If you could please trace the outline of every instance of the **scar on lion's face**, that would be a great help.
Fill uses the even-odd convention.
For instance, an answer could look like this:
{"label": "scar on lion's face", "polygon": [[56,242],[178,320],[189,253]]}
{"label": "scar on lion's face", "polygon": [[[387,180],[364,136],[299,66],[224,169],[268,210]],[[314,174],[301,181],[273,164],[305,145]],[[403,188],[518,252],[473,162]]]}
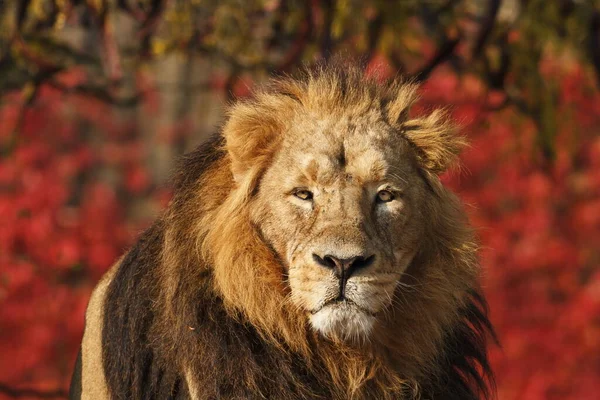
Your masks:
{"label": "scar on lion's face", "polygon": [[387,125],[367,120],[362,122],[322,118],[292,125],[284,137],[279,154],[273,161],[262,180],[257,200],[260,205],[262,234],[277,252],[286,269],[293,302],[305,311],[314,329],[326,335],[364,340],[376,325],[378,316],[391,305],[395,289],[416,252],[422,231],[421,215],[418,208],[427,188],[417,172],[417,165],[407,142]]}

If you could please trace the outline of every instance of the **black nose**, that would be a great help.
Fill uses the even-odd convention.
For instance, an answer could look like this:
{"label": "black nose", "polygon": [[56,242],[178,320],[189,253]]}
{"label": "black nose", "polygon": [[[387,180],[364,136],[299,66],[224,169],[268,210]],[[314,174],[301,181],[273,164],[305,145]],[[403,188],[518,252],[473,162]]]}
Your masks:
{"label": "black nose", "polygon": [[366,257],[360,256],[342,259],[332,255],[326,255],[322,257],[316,254],[313,254],[313,258],[316,262],[318,264],[333,271],[336,277],[345,281],[357,271],[367,267],[372,264],[375,258],[375,255],[371,255]]}

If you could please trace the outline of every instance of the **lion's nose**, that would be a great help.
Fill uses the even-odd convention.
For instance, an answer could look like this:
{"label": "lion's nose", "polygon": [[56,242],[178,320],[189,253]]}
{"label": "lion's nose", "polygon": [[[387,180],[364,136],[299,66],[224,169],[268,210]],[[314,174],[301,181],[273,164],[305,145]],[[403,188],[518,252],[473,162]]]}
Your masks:
{"label": "lion's nose", "polygon": [[374,254],[369,256],[357,256],[349,258],[339,258],[333,255],[325,255],[321,258],[318,254],[313,254],[313,258],[317,264],[329,269],[333,270],[336,277],[344,281],[348,280],[356,271],[366,268],[374,262],[375,256]]}

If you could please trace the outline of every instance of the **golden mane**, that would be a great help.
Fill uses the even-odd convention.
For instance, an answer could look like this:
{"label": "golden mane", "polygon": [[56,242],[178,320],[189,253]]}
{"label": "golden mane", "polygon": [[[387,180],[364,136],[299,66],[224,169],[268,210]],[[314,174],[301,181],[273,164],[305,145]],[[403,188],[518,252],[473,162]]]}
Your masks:
{"label": "golden mane", "polygon": [[[485,329],[490,327],[477,294],[477,243],[457,198],[442,186],[437,175],[456,161],[457,155],[464,142],[442,112],[436,111],[425,117],[407,118],[411,105],[417,100],[415,84],[398,80],[381,83],[376,77],[367,78],[357,69],[327,67],[305,73],[301,79],[282,78],[255,94],[253,98],[232,106],[221,137],[185,158],[177,176],[175,195],[164,216],[157,223],[161,244],[157,254],[155,300],[152,306],[155,317],[148,339],[157,354],[164,354],[165,363],[176,365],[190,376],[227,375],[225,370],[210,373],[200,367],[211,356],[210,341],[215,339],[199,327],[200,313],[218,326],[224,318],[231,318],[252,331],[276,350],[273,357],[284,365],[295,365],[297,357],[304,361],[309,374],[321,377],[315,387],[325,387],[333,398],[362,398],[376,395],[380,398],[417,397],[424,386],[436,387],[432,377],[442,379],[443,369],[456,368],[464,385],[485,390],[485,376],[476,370],[489,368],[485,357]],[[431,191],[430,201],[423,205],[428,216],[426,240],[401,282],[392,307],[382,319],[369,343],[353,344],[322,339],[307,326],[306,316],[291,303],[281,263],[250,220],[254,193],[281,140],[281,128],[299,106],[333,114],[379,111],[411,143],[421,166],[421,173]],[[247,358],[247,372],[235,379],[258,393],[268,393],[257,367]],[[291,369],[282,368],[281,374],[295,383],[294,398],[318,398],[318,394]],[[466,346],[472,354],[466,354],[464,366],[447,365],[459,346]],[[223,314],[214,314],[209,305],[222,303]]]}

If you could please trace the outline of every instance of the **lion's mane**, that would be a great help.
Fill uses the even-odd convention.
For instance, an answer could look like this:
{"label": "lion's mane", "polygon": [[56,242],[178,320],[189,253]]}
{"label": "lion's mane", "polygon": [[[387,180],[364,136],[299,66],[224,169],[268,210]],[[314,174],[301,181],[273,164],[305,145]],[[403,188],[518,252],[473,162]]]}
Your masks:
{"label": "lion's mane", "polygon": [[283,269],[273,250],[264,242],[249,217],[252,196],[278,145],[278,128],[297,102],[335,112],[341,107],[385,108],[389,114],[406,115],[415,98],[415,86],[404,82],[380,83],[348,68],[323,68],[300,79],[280,79],[247,101],[233,106],[222,133],[183,158],[176,175],[174,197],[165,213],[146,232],[123,259],[109,287],[104,312],[103,343],[104,372],[113,398],[300,398],[377,398],[470,399],[489,393],[490,371],[486,355],[486,332],[491,332],[484,301],[477,288],[477,245],[457,199],[441,185],[436,174],[454,161],[463,140],[454,135],[443,113],[436,112],[427,117],[413,119],[399,127],[413,145],[431,194],[423,212],[428,215],[427,238],[403,279],[391,309],[372,338],[364,344],[350,344],[322,339],[307,326],[306,318],[290,303]]}

